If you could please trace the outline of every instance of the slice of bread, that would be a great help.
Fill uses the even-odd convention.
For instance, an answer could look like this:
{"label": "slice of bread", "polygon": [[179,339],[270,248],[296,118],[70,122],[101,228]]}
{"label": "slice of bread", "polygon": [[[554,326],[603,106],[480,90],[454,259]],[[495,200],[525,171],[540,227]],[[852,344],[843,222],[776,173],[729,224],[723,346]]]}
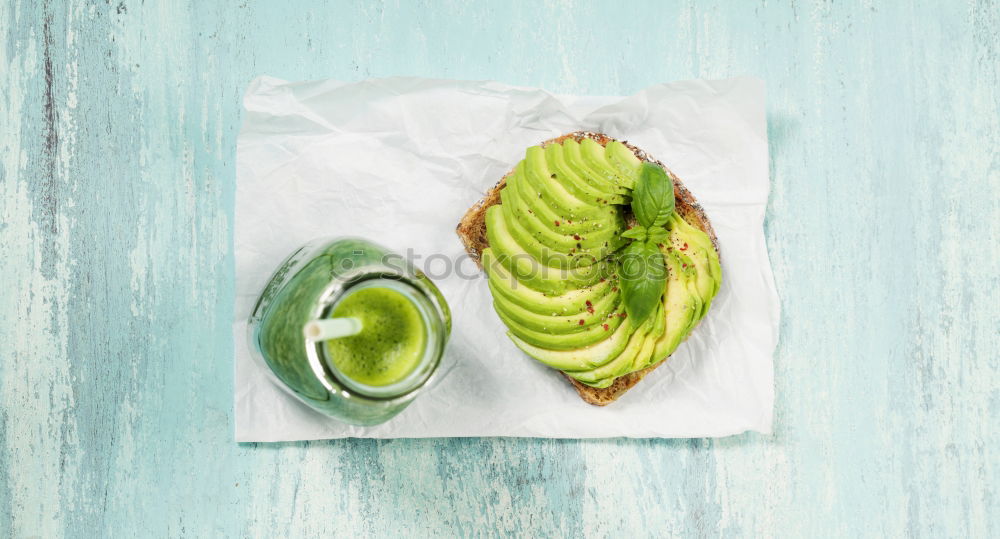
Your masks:
{"label": "slice of bread", "polygon": [[[469,254],[481,268],[480,253],[489,246],[486,232],[485,217],[486,209],[501,202],[500,191],[506,186],[506,179],[513,171],[503,178],[479,201],[472,206],[463,217],[456,228],[457,233]],[[718,240],[710,223],[702,208],[676,175],[671,172],[661,163],[626,141],[621,141],[641,160],[654,163],[664,168],[673,179],[677,213],[688,223],[706,233],[710,238],[715,249],[719,251]],[[621,376],[615,379],[609,387],[603,388],[590,387],[566,376],[584,401],[594,405],[603,406],[613,402],[639,382],[644,377],[665,362],[661,360],[648,368]],[[587,132],[572,132],[544,142],[541,144],[561,143],[564,139],[572,138],[578,141],[589,137],[603,146],[610,142],[612,138],[604,134]],[[634,222],[629,215],[630,222]]]}

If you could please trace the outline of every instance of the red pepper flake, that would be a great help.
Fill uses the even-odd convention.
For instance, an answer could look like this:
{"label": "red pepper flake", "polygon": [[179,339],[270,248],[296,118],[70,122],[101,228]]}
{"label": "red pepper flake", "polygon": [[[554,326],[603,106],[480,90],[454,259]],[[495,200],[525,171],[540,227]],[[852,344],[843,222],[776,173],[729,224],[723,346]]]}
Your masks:
{"label": "red pepper flake", "polygon": [[606,279],[605,278],[601,278],[600,281],[602,283],[606,281]]}
{"label": "red pepper flake", "polygon": [[584,319],[580,319],[578,325],[584,325],[585,323]]}
{"label": "red pepper flake", "polygon": [[684,262],[682,265],[682,268],[686,268],[687,266],[686,262],[685,264]]}
{"label": "red pepper flake", "polygon": [[680,249],[682,251],[686,251],[688,248],[688,243],[687,245],[686,241]]}
{"label": "red pepper flake", "polygon": [[631,225],[627,225],[627,230],[631,230],[632,228],[632,226]]}
{"label": "red pepper flake", "polygon": [[574,234],[574,236],[573,236],[575,240],[580,241],[581,239],[581,238],[578,234]]}
{"label": "red pepper flake", "polygon": [[658,246],[659,248],[663,248],[664,246],[664,244],[663,243],[659,243]]}
{"label": "red pepper flake", "polygon": [[615,292],[619,291],[617,286],[614,287],[612,287],[612,291]]}
{"label": "red pepper flake", "polygon": [[622,312],[620,315],[621,318],[627,318],[627,312]]}
{"label": "red pepper flake", "polygon": [[592,314],[595,312],[594,308],[592,307],[587,307],[587,311]]}
{"label": "red pepper flake", "polygon": [[556,220],[557,221],[554,221],[556,227],[560,226],[560,221]]}
{"label": "red pepper flake", "polygon": [[604,330],[607,331],[609,330],[609,325],[606,323],[602,325]]}
{"label": "red pepper flake", "polygon": [[592,302],[589,300],[588,299],[585,303],[587,307],[591,307],[592,306]]}

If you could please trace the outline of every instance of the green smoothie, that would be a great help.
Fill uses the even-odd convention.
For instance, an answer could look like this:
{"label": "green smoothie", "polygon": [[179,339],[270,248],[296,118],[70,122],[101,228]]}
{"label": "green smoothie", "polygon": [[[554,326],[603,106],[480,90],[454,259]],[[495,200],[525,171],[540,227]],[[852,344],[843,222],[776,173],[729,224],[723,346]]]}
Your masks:
{"label": "green smoothie", "polygon": [[[247,325],[252,351],[274,376],[275,382],[299,400],[323,414],[354,425],[373,425],[385,422],[406,408],[426,386],[432,375],[438,371],[452,323],[446,301],[434,283],[410,265],[386,264],[394,254],[388,249],[361,238],[320,238],[303,245],[282,262],[262,291]],[[320,335],[311,336],[310,325],[319,324]],[[320,338],[325,330],[331,338]]]}
{"label": "green smoothie", "polygon": [[324,342],[327,357],[339,373],[359,384],[378,387],[391,385],[403,380],[413,372],[421,362],[425,354],[427,331],[422,314],[415,304],[401,292],[388,287],[371,286],[350,293],[335,305],[329,316],[335,318],[352,317],[361,321],[362,331],[356,335],[329,340]]}

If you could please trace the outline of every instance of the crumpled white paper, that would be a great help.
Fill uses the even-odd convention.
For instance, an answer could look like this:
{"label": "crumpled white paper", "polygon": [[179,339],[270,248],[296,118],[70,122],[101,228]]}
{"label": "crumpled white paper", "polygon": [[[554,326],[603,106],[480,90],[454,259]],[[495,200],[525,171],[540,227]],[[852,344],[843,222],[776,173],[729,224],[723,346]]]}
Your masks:
{"label": "crumpled white paper", "polygon": [[[519,436],[565,438],[622,437],[717,437],[748,431],[771,432],[773,399],[773,353],[778,336],[779,306],[765,244],[763,222],[769,187],[763,81],[745,78],[716,81],[687,81],[652,86],[630,97],[576,97],[496,83],[394,78],[348,83],[335,81],[287,82],[263,76],[252,82],[245,95],[245,118],[238,140],[236,205],[235,408],[237,441],[279,441],[351,437]],[[511,343],[493,309],[487,285],[466,255],[453,229],[465,211],[521,159],[526,147],[577,129],[600,132],[632,142],[671,168],[704,206],[719,237],[724,283],[705,320],[667,362],[609,407],[585,404],[560,374],[528,358]],[[433,277],[451,306],[454,322],[448,351],[458,364],[442,382],[385,425],[364,428],[346,425],[311,410],[275,386],[249,352],[245,326],[256,297],[277,265],[296,248],[317,236],[362,236],[402,253],[414,253],[416,265]]]}

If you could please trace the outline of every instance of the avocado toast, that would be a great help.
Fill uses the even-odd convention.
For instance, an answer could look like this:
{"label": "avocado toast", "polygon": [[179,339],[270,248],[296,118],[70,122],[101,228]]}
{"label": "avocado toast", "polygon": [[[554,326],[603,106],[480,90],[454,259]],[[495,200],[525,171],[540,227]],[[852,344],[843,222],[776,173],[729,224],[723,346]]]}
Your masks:
{"label": "avocado toast", "polygon": [[717,239],[703,210],[675,175],[638,148],[598,133],[574,132],[528,148],[524,159],[464,215],[456,230],[469,253],[486,272],[494,306],[515,344],[531,357],[562,372],[586,402],[601,406],[614,401],[667,358],[706,314],[721,281]]}

